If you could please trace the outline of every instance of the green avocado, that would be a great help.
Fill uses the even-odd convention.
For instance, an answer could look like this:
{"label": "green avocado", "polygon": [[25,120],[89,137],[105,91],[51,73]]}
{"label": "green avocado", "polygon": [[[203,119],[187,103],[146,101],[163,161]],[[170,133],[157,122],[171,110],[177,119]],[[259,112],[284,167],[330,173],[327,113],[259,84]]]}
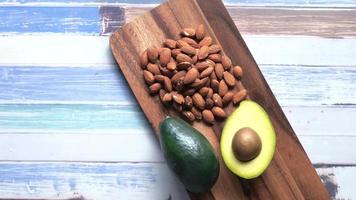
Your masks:
{"label": "green avocado", "polygon": [[[274,129],[266,111],[258,104],[250,100],[246,100],[241,102],[239,107],[230,115],[225,124],[222,133],[220,144],[222,156],[225,163],[230,170],[237,175],[243,178],[248,179],[256,178],[263,173],[270,163],[274,154],[276,143],[276,138]],[[246,144],[249,146],[253,140],[251,149],[256,152],[248,153],[242,152],[245,157],[249,157],[249,160],[239,159],[236,153],[235,146]],[[247,138],[246,140],[236,144],[235,140],[238,140],[243,137]],[[238,134],[248,133],[244,135],[238,135]]]}
{"label": "green avocado", "polygon": [[168,117],[160,123],[160,144],[166,160],[169,167],[176,175],[189,191],[199,193],[210,190],[217,180],[219,173],[219,162],[213,148],[207,139],[202,134],[180,118]]}

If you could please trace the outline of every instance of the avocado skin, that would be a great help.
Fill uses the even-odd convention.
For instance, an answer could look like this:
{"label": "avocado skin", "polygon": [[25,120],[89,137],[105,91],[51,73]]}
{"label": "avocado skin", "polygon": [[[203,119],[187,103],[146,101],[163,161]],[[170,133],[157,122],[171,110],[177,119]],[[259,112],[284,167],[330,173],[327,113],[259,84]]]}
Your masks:
{"label": "avocado skin", "polygon": [[205,137],[198,131],[181,119],[173,117],[168,117],[160,123],[160,144],[166,160],[169,167],[176,175],[189,191],[199,193],[208,191],[215,183],[219,174],[219,162],[214,152],[213,148]]}

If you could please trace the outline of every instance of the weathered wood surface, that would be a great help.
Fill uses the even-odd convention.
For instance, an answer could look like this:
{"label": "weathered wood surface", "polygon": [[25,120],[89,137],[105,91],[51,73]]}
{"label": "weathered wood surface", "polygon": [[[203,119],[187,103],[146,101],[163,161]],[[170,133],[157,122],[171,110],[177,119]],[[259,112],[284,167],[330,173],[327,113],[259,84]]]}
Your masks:
{"label": "weathered wood surface", "polygon": [[[0,6],[0,30],[3,30],[0,35],[29,34],[33,35],[36,34],[61,34],[64,32],[69,35],[71,34],[94,35],[108,35],[120,27],[126,22],[129,22],[136,17],[151,9],[155,6],[150,4],[146,5],[106,5],[92,6],[84,4],[76,7],[68,6],[61,7],[45,6]],[[356,36],[356,8],[342,9],[328,9],[322,8],[308,9],[304,9],[289,7],[242,7],[234,5],[226,5],[229,13],[242,34],[269,35],[302,35],[317,36],[339,38]]]}
{"label": "weathered wood surface", "polygon": [[[170,111],[166,110],[157,98],[150,98],[147,89],[145,89],[139,62],[139,55],[147,48],[151,46],[159,46],[164,38],[177,38],[179,31],[182,27],[193,27],[201,23],[205,25],[211,37],[217,42],[221,44],[225,53],[231,57],[234,64],[241,65],[245,70],[245,77],[243,83],[247,89],[254,89],[250,94],[251,98],[258,101],[266,108],[270,115],[278,136],[276,153],[273,161],[261,178],[246,182],[251,192],[247,196],[260,199],[271,198],[293,198],[297,199],[310,198],[327,199],[328,195],[321,183],[298,141],[293,136],[293,131],[290,127],[273,96],[259,71],[257,66],[241,38],[226,10],[220,1],[201,2],[173,0],[158,7],[141,17],[127,24],[111,36],[111,46],[115,57],[136,98],[156,133],[158,134],[158,123],[168,114],[174,114]],[[236,181],[232,184],[233,178],[225,172],[226,168],[221,164],[220,176],[217,183],[208,196],[202,196],[198,199],[242,198],[246,193],[242,193],[242,189]],[[213,145],[219,153],[217,140],[212,133],[219,137],[221,129],[223,124],[218,124],[212,129],[201,123],[194,123],[193,126],[201,131]],[[306,174],[308,178],[300,177],[300,169]],[[291,159],[289,155],[292,151],[295,158]],[[223,29],[224,33],[218,32]],[[212,5],[215,9],[210,9]]]}
{"label": "weathered wood surface", "polygon": [[[159,147],[142,115],[135,107],[132,96],[127,96],[126,86],[114,64],[108,46],[108,38],[98,36],[108,34],[117,27],[141,13],[138,4],[147,3],[142,7],[151,8],[155,6],[148,4],[162,2],[152,0],[106,1],[32,0],[0,1],[0,64],[1,68],[0,85],[1,90],[0,99],[2,109],[0,113],[0,138],[2,149],[0,153],[0,160],[15,160],[18,167],[10,167],[1,161],[0,168],[6,170],[9,176],[0,175],[0,196],[12,198],[49,198],[60,199],[73,196],[75,192],[91,199],[141,199],[145,195],[157,199],[165,199],[160,189],[166,188],[166,183],[174,181],[169,174],[156,183],[154,189],[148,188],[142,196],[134,195],[135,188],[114,188],[112,182],[99,181],[101,176],[92,177],[93,172],[84,168],[73,167],[70,171],[65,165],[78,164],[85,166],[91,165],[101,174],[108,170],[103,162],[114,162],[117,166],[126,160],[138,163],[147,162],[162,162],[163,158],[157,155]],[[226,1],[231,16],[239,16],[237,24],[245,40],[289,120],[298,137],[325,184],[333,199],[355,199],[355,165],[356,155],[351,147],[356,146],[354,121],[355,97],[354,68],[356,64],[352,31],[353,15],[356,3],[352,0],[339,0],[333,1],[305,0],[281,1],[260,0],[256,1]],[[295,14],[295,20],[304,19],[306,26],[299,24],[300,29],[294,29],[291,21],[285,23],[277,17],[292,18]],[[263,26],[264,34],[261,28],[247,25],[263,22],[259,18],[266,18],[273,24],[281,24],[278,28]],[[172,199],[182,200],[181,186],[172,185],[166,192],[173,194]],[[116,127],[126,124],[125,113],[139,126],[121,129]],[[123,171],[112,171],[112,181]],[[23,160],[50,161],[49,163],[35,162],[17,162]],[[18,172],[32,169],[31,176]],[[330,14],[335,15],[335,20],[325,21]],[[163,170],[159,165],[152,165],[153,170]],[[134,143],[125,143],[127,138],[138,141]],[[316,22],[314,28],[309,26],[308,21]],[[59,188],[54,186],[53,182],[61,183]],[[315,34],[322,37],[303,37]],[[45,173],[55,168],[56,173]],[[75,191],[70,189],[73,184],[77,186]],[[145,173],[141,167],[137,173]],[[110,125],[113,129],[101,128]],[[43,121],[30,120],[34,117]],[[54,161],[65,160],[62,164]],[[240,17],[239,12],[247,13]],[[121,14],[112,16],[112,12]],[[97,95],[89,95],[93,91]],[[123,149],[131,149],[129,153]],[[125,169],[131,167],[124,164]],[[91,117],[79,118],[86,115]],[[269,49],[268,53],[262,49]]]}

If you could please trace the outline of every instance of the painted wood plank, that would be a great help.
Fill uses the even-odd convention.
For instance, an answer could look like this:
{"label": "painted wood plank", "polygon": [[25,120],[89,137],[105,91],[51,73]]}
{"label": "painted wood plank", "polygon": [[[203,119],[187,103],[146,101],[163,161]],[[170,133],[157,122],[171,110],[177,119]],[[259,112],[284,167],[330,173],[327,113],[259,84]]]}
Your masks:
{"label": "painted wood plank", "polygon": [[[328,37],[356,37],[356,9],[326,9],[322,8],[318,9],[307,9],[272,7],[245,7],[228,5],[227,8],[229,13],[242,35],[302,35]],[[145,12],[153,8],[149,6],[143,7],[145,6],[125,6],[125,13],[126,21],[129,22]]]}
{"label": "painted wood plank", "polygon": [[[167,200],[170,196],[172,200],[184,200],[188,198],[180,183],[174,177],[164,163],[68,163],[62,162],[58,163],[48,162],[0,162],[0,196],[4,198],[65,198],[81,196],[86,199],[148,199]],[[316,166],[316,170],[329,192],[332,199],[352,199],[356,197],[356,193],[353,187],[355,183],[356,170],[356,166]]]}
{"label": "painted wood plank", "polygon": [[355,199],[356,197],[356,192],[354,188],[356,184],[355,180],[356,174],[356,166],[317,166],[317,168],[316,169],[318,173],[324,184],[328,190],[330,195],[332,199],[342,200],[343,199]]}
{"label": "painted wood plank", "polygon": [[[136,102],[120,72],[117,67],[0,67],[0,103],[30,103],[34,104],[39,103],[74,104],[109,104],[136,105]],[[259,65],[267,81],[274,92],[280,104],[284,106],[300,105],[311,106],[345,104],[356,104],[356,68],[352,67],[319,67],[289,66]]]}
{"label": "painted wood plank", "polygon": [[51,161],[94,162],[144,162],[155,163],[164,161],[158,142],[149,128],[141,129],[139,127],[135,130],[115,129],[110,132],[105,130],[92,130],[64,131],[54,132],[44,130],[40,130],[34,133],[28,132],[17,133],[11,132],[6,133],[2,132],[0,135],[0,144],[2,149],[0,156],[0,161]]}
{"label": "painted wood plank", "polygon": [[[143,114],[135,106],[127,107],[113,105],[109,106],[95,105],[23,105],[0,105],[0,145],[3,149],[0,153],[0,160],[14,160],[75,161],[105,161],[158,162],[162,161],[157,142],[151,129],[144,118]],[[356,126],[353,122],[356,117],[356,107],[282,107],[285,113],[312,162],[316,164],[324,163],[347,164],[356,164],[356,153],[347,149],[356,145]]]}
{"label": "painted wood plank", "polygon": [[[74,6],[71,4],[66,6],[53,4],[53,5],[30,6],[26,5],[12,6],[0,6],[0,35],[9,35],[28,34],[32,35],[63,34],[90,35],[108,35],[123,25],[126,21],[130,21],[134,18],[153,8],[156,5],[149,5],[145,6],[139,5],[135,6],[129,5],[108,5],[96,6],[78,5]],[[228,10],[236,24],[242,34],[265,35],[308,35],[328,37],[354,37],[356,28],[356,9],[303,9],[272,7],[240,7],[228,5]]]}
{"label": "painted wood plank", "polygon": [[189,198],[179,182],[177,181],[164,163],[67,163],[34,163],[0,162],[0,196],[3,198],[63,198],[81,195],[86,199],[125,199],[129,200],[148,199],[166,200],[170,199],[175,200],[184,200]]}
{"label": "painted wood plank", "polygon": [[[307,0],[309,1],[301,0],[292,0],[288,1],[284,0],[257,0],[253,1],[247,0],[223,0],[226,5],[230,4],[242,6],[277,6],[288,7],[292,6],[299,7],[355,7],[355,2],[352,0],[331,0],[327,1],[321,0]],[[97,5],[114,3],[115,4],[119,3],[142,4],[158,4],[164,2],[164,0],[103,0],[99,1],[91,0],[54,0],[50,3],[61,4],[61,3],[68,4],[78,3],[81,4],[92,4]],[[0,2],[4,4],[29,4],[33,3],[34,4],[44,3],[48,4],[50,2],[47,0],[1,0]]]}
{"label": "painted wood plank", "polygon": [[112,31],[117,28],[123,25],[125,21],[124,16],[124,9],[118,6],[91,7],[79,6],[74,7],[72,6],[0,6],[0,35],[29,34],[43,34],[43,35],[60,33],[61,34],[95,35],[98,35],[103,33]]}
{"label": "painted wood plank", "polygon": [[[0,44],[3,46],[0,50],[0,66],[66,66],[79,67],[116,65],[112,57],[109,47],[108,37],[90,36],[10,36],[8,37],[0,37]],[[258,64],[282,65],[331,66],[356,66],[356,49],[353,47],[356,46],[356,38],[341,39],[312,37],[290,36],[243,36],[249,48]]]}

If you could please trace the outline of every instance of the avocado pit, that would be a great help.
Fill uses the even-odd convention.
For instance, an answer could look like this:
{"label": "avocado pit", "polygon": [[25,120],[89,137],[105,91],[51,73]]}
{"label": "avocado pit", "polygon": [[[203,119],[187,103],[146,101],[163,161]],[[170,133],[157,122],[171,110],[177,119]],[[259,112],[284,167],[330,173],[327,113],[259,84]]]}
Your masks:
{"label": "avocado pit", "polygon": [[261,140],[257,133],[252,129],[248,127],[244,127],[244,128],[239,129],[235,134],[233,138],[232,145],[233,152],[236,158],[242,162],[246,162],[251,160],[258,156],[261,151],[261,149],[262,145]]}

